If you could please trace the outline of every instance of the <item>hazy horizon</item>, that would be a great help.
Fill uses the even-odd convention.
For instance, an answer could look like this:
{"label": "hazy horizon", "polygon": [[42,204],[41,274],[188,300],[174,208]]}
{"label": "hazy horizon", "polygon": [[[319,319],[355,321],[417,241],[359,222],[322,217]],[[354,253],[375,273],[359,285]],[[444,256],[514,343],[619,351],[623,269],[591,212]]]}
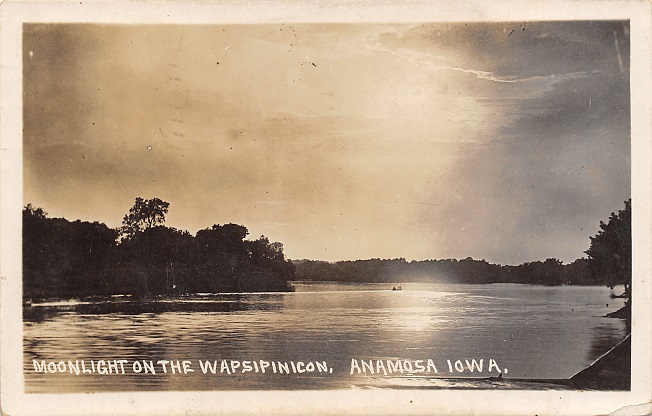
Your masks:
{"label": "hazy horizon", "polygon": [[194,233],[213,224],[237,223],[248,227],[252,239],[262,235],[283,243],[288,258],[332,261],[377,258],[436,259],[473,257],[500,264],[517,264],[554,257],[568,263],[582,256],[600,225],[631,196],[629,70],[629,23],[624,21],[505,23],[191,25],[24,24],[23,38],[24,135],[23,139],[24,203],[44,208],[51,216],[101,222],[116,228],[137,197],[158,197],[171,203],[166,225]]}
{"label": "hazy horizon", "polygon": [[[464,260],[468,258],[475,260],[487,260],[483,258],[478,258],[471,256],[456,257],[434,258],[436,257],[415,259],[404,256],[390,257],[343,258],[341,259],[328,260],[317,258],[294,258],[286,255],[288,260],[297,261],[323,261],[333,263],[342,261],[371,260],[398,260],[402,259],[408,262],[417,261],[444,260]],[[69,218],[51,215],[47,209],[43,207],[37,206],[28,202],[34,209],[39,208],[44,210],[47,218],[56,219],[64,219],[71,222],[79,221],[92,222],[96,222],[107,225],[110,228],[118,230],[121,226],[109,226],[106,222],[92,219]],[[166,222],[163,226],[176,228],[180,231],[188,231],[191,235],[196,236],[197,232],[203,229],[209,229],[213,225],[223,225],[226,223],[215,223],[192,232],[188,230],[180,229],[172,226]],[[493,263],[501,265],[517,265],[529,262],[543,261],[548,258],[535,259],[525,260],[519,263],[501,263],[489,261],[489,263]],[[583,252],[578,258],[567,261],[563,261],[564,264],[568,264],[582,258],[587,258]],[[245,240],[255,240],[258,236],[249,233]],[[264,236],[269,238],[272,242],[276,241],[272,236]],[[599,227],[597,227],[595,232],[592,236],[596,234]],[[242,225],[246,227],[246,224],[237,224]]]}

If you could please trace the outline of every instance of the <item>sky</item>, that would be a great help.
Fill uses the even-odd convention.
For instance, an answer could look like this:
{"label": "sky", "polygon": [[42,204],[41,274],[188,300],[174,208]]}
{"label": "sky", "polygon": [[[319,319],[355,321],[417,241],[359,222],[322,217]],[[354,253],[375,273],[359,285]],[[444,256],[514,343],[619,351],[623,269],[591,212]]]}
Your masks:
{"label": "sky", "polygon": [[568,263],[583,256],[600,223],[631,197],[629,69],[629,24],[621,21],[575,22],[368,24],[168,25],[31,24],[23,26],[23,202],[44,208],[51,217],[99,221],[116,228],[137,197],[162,199],[171,203],[166,225],[193,232],[217,224],[245,224],[253,240],[261,235],[283,243],[288,258],[336,260],[403,257],[409,260],[471,257],[505,265],[556,257]]}

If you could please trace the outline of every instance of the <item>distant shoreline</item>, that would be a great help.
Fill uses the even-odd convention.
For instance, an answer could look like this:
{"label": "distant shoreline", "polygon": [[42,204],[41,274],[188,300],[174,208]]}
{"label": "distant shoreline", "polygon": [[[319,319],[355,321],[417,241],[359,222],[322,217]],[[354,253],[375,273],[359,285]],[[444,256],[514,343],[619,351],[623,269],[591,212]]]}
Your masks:
{"label": "distant shoreline", "polygon": [[[127,293],[115,294],[74,294],[45,297],[31,296],[23,298],[23,307],[38,306],[42,304],[69,302],[78,302],[82,303],[103,302],[110,300],[118,302],[134,302],[155,303],[187,299],[197,296],[234,296],[254,294],[263,295],[269,295],[295,292],[295,284],[316,285],[373,285],[384,286],[379,290],[392,291],[393,287],[402,284],[442,284],[465,285],[527,285],[541,287],[552,287],[547,285],[528,283],[497,282],[483,283],[453,282],[429,281],[431,282],[415,281],[387,282],[354,282],[321,280],[317,281],[303,280],[287,281],[292,290],[252,291],[196,292],[169,294],[131,294]],[[607,317],[625,319],[625,307],[608,314]],[[567,285],[561,284],[554,287],[579,287],[579,285]],[[605,287],[598,284],[582,285],[588,287]]]}
{"label": "distant shoreline", "polygon": [[333,263],[313,260],[292,260],[296,268],[294,281],[331,281],[369,283],[399,283],[416,282],[425,283],[435,281],[455,283],[483,284],[488,283],[510,283],[533,284],[553,286],[566,285],[588,286],[604,284],[604,279],[591,273],[587,259],[582,258],[565,265],[559,259],[549,258],[544,261],[527,262],[516,266],[495,264],[469,257],[464,259],[422,260],[407,261],[403,258],[391,259],[375,259],[343,261]]}

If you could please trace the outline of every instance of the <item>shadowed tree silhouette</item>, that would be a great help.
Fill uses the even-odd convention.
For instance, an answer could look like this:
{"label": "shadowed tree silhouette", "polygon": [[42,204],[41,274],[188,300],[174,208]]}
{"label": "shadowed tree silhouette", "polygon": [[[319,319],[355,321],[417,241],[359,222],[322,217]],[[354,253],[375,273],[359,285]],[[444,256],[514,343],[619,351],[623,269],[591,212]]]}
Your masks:
{"label": "shadowed tree silhouette", "polygon": [[594,276],[598,277],[609,287],[613,289],[616,285],[624,285],[625,291],[624,296],[631,299],[632,265],[631,211],[631,199],[625,201],[625,208],[617,213],[612,213],[607,224],[600,222],[600,230],[596,236],[590,237],[591,243],[589,249],[585,252],[588,256],[588,262],[590,271]]}
{"label": "shadowed tree silhouette", "polygon": [[151,228],[165,224],[165,217],[169,208],[169,203],[158,198],[145,200],[141,197],[137,197],[134,204],[130,209],[128,214],[125,215],[123,219],[119,237],[120,241],[133,238],[137,234]]}
{"label": "shadowed tree silhouette", "polygon": [[[116,230],[97,222],[68,221],[64,218],[49,218],[44,210],[28,204],[23,211],[23,295],[26,300],[78,296],[125,294],[140,296],[205,292],[226,292],[287,291],[293,289],[288,282],[294,279],[294,265],[284,257],[282,243],[272,243],[266,238],[252,242],[245,239],[249,232],[245,226],[236,224],[214,225],[198,232],[194,238],[189,232],[163,226],[170,204],[157,198],[146,200],[137,197],[134,205],[124,217],[122,229]],[[251,250],[252,244],[256,247],[254,256]]]}
{"label": "shadowed tree silhouette", "polygon": [[23,295],[26,299],[78,295],[104,294],[113,292],[111,275],[106,272],[115,259],[114,251],[117,232],[105,225],[97,222],[68,221],[62,218],[48,218],[45,211],[28,204],[23,210]]}
{"label": "shadowed tree silhouette", "polygon": [[31,217],[41,219],[45,219],[47,215],[47,211],[46,213],[42,208],[38,207],[33,207],[31,203],[28,203],[24,208],[23,213],[23,217]]}

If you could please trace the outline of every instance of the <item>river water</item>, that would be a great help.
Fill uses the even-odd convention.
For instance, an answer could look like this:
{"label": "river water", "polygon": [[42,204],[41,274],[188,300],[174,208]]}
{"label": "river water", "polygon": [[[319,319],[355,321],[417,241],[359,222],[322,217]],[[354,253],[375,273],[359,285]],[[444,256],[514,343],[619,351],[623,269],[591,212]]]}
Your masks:
{"label": "river water", "polygon": [[603,316],[622,307],[624,300],[610,298],[611,290],[604,287],[553,287],[507,284],[476,285],[404,283],[399,292],[384,284],[296,283],[294,293],[222,294],[198,294],[175,299],[133,300],[127,297],[43,303],[24,308],[24,371],[26,392],[51,393],[66,392],[285,389],[337,389],[383,387],[440,386],[443,379],[456,377],[491,377],[503,372],[503,378],[567,379],[622,340],[627,335],[624,321]]}

